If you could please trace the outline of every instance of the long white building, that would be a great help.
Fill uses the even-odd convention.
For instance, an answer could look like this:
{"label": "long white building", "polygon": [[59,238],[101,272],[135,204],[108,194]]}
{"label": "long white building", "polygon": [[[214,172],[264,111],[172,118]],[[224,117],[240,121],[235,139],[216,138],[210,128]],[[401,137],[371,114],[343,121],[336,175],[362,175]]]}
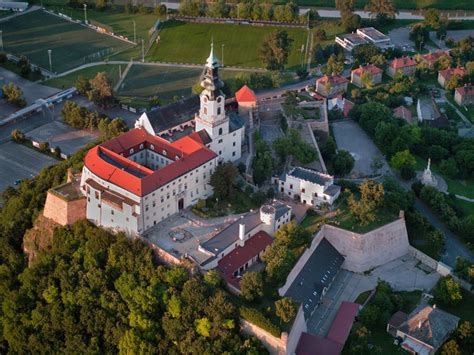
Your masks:
{"label": "long white building", "polygon": [[225,98],[221,90],[222,84],[218,76],[218,64],[211,46],[211,53],[207,61],[205,72],[201,84],[204,89],[200,95],[200,108],[194,119],[195,131],[178,139],[167,140],[157,135],[147,115],[142,115],[138,121],[135,128],[120,136],[93,148],[86,154],[81,183],[81,190],[87,198],[87,218],[97,225],[123,231],[132,235],[141,234],[164,219],[195,203],[212,195],[212,188],[209,184],[210,177],[217,165],[224,161],[234,161],[240,158],[244,129],[243,125],[230,124],[230,119],[226,114],[224,104]]}

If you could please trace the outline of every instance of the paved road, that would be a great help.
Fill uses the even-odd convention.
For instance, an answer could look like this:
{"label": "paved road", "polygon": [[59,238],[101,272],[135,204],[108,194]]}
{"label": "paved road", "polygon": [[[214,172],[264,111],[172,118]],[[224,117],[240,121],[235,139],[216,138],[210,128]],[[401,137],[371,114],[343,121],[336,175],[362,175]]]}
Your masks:
{"label": "paved road", "polygon": [[425,216],[435,228],[442,232],[445,236],[445,249],[446,251],[442,257],[441,261],[446,264],[453,267],[455,264],[455,260],[457,256],[462,256],[460,257],[466,258],[474,262],[474,254],[470,251],[460,242],[458,237],[449,230],[431,211],[423,202],[416,198],[415,203],[415,208]]}

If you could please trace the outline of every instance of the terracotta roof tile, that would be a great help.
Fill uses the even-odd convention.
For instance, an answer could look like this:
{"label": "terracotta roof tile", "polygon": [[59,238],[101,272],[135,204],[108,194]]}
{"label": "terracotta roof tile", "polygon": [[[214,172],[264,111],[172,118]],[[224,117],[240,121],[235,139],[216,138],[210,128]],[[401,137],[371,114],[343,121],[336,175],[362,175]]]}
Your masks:
{"label": "terracotta roof tile", "polygon": [[369,65],[364,66],[360,66],[359,68],[353,70],[352,73],[355,75],[360,76],[364,73],[369,73],[373,75],[375,75],[383,72],[383,70],[374,65],[369,64]]}
{"label": "terracotta roof tile", "polygon": [[397,58],[393,59],[391,63],[390,62],[390,67],[397,69],[403,68],[405,67],[416,66],[416,61],[413,59],[409,57],[400,57],[402,58]]}
{"label": "terracotta roof tile", "polygon": [[237,102],[256,102],[257,100],[256,96],[253,90],[251,89],[246,85],[245,85],[235,93],[235,95]]}

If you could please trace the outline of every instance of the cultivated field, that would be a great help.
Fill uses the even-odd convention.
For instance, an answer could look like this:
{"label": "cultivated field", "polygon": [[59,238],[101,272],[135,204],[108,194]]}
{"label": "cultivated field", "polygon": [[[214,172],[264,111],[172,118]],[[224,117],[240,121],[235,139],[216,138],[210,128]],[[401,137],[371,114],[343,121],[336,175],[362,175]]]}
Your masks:
{"label": "cultivated field", "polygon": [[54,72],[62,72],[88,62],[99,61],[113,53],[131,46],[127,43],[109,36],[100,34],[92,30],[41,11],[35,11],[14,18],[6,22],[0,23],[0,28],[3,32],[3,43],[6,52],[14,54],[18,56],[23,55],[27,56],[33,63],[49,69],[48,49],[52,49],[52,67]]}
{"label": "cultivated field", "polygon": [[[258,51],[265,36],[278,29],[274,27],[261,27],[241,25],[204,24],[190,23],[175,21],[168,21],[163,24],[160,34],[160,44],[154,44],[147,56],[147,60],[152,61],[174,62],[198,64],[204,63],[209,53],[211,40],[213,37],[217,57],[221,57],[222,44],[224,44],[224,63],[229,66],[252,67],[264,67],[258,56]],[[290,36],[294,40],[287,67],[293,69],[300,65],[304,54],[301,50],[302,46],[306,44],[307,30],[286,28]]]}

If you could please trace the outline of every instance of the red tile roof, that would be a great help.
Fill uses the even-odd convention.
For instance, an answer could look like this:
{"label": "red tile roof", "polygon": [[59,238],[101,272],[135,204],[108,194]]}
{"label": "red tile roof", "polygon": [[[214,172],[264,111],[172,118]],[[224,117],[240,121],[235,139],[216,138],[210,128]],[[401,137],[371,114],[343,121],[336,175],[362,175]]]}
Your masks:
{"label": "red tile roof", "polygon": [[416,61],[413,59],[409,57],[400,57],[402,58],[397,58],[393,59],[391,63],[390,62],[390,67],[397,69],[403,68],[405,67],[416,66]]}
{"label": "red tile roof", "polygon": [[438,50],[439,51],[431,52],[427,53],[422,56],[424,60],[425,60],[432,64],[438,60],[440,58],[444,56],[449,56],[449,53],[444,51]]}
{"label": "red tile roof", "polygon": [[404,119],[411,123],[412,117],[412,113],[407,108],[403,106],[398,106],[400,107],[395,108],[393,112],[394,112],[394,117]]}
{"label": "red tile roof", "polygon": [[307,333],[303,332],[300,337],[298,344],[295,351],[297,355],[339,355],[343,349],[343,345],[336,342],[320,336]]}
{"label": "red tile roof", "polygon": [[326,338],[344,345],[348,337],[354,321],[357,314],[359,310],[360,305],[356,303],[348,302],[343,301],[341,304],[333,321]]}
{"label": "red tile roof", "polygon": [[251,89],[246,85],[245,85],[235,93],[235,95],[237,102],[256,102],[257,100],[256,96],[253,90]]}
{"label": "red tile roof", "polygon": [[465,74],[465,69],[463,68],[449,68],[444,70],[439,71],[439,74],[447,80],[450,76],[454,75],[458,75],[462,78]]}
{"label": "red tile roof", "polygon": [[324,76],[316,80],[316,82],[320,84],[325,85],[329,82],[332,85],[336,85],[346,83],[349,81],[344,77],[340,75],[335,75],[327,76],[329,75],[324,75]]}
{"label": "red tile roof", "polygon": [[[118,137],[104,143],[89,150],[84,159],[85,165],[91,172],[102,179],[122,188],[137,196],[143,196],[149,193],[209,161],[217,156],[216,154],[201,144],[188,136],[171,143],[161,138],[148,134],[143,128],[136,128],[129,131]],[[126,158],[130,153],[130,149],[134,149],[134,153],[139,152],[142,144],[144,149],[149,149],[153,146],[153,150],[169,159],[173,160],[173,162],[155,171],[145,167]]]}
{"label": "red tile roof", "polygon": [[456,88],[455,91],[459,93],[462,96],[474,96],[474,86],[472,85],[467,85],[465,86]]}
{"label": "red tile roof", "polygon": [[362,76],[363,73],[369,73],[373,75],[375,75],[383,72],[383,70],[374,65],[368,64],[370,65],[363,66],[359,66],[359,68],[352,70],[352,74],[359,76]]}
{"label": "red tile roof", "polygon": [[269,234],[264,231],[260,231],[244,242],[244,246],[238,246],[232,251],[221,259],[218,263],[218,268],[225,280],[238,288],[239,280],[233,277],[233,273],[246,263],[266,249],[273,241],[273,239]]}

